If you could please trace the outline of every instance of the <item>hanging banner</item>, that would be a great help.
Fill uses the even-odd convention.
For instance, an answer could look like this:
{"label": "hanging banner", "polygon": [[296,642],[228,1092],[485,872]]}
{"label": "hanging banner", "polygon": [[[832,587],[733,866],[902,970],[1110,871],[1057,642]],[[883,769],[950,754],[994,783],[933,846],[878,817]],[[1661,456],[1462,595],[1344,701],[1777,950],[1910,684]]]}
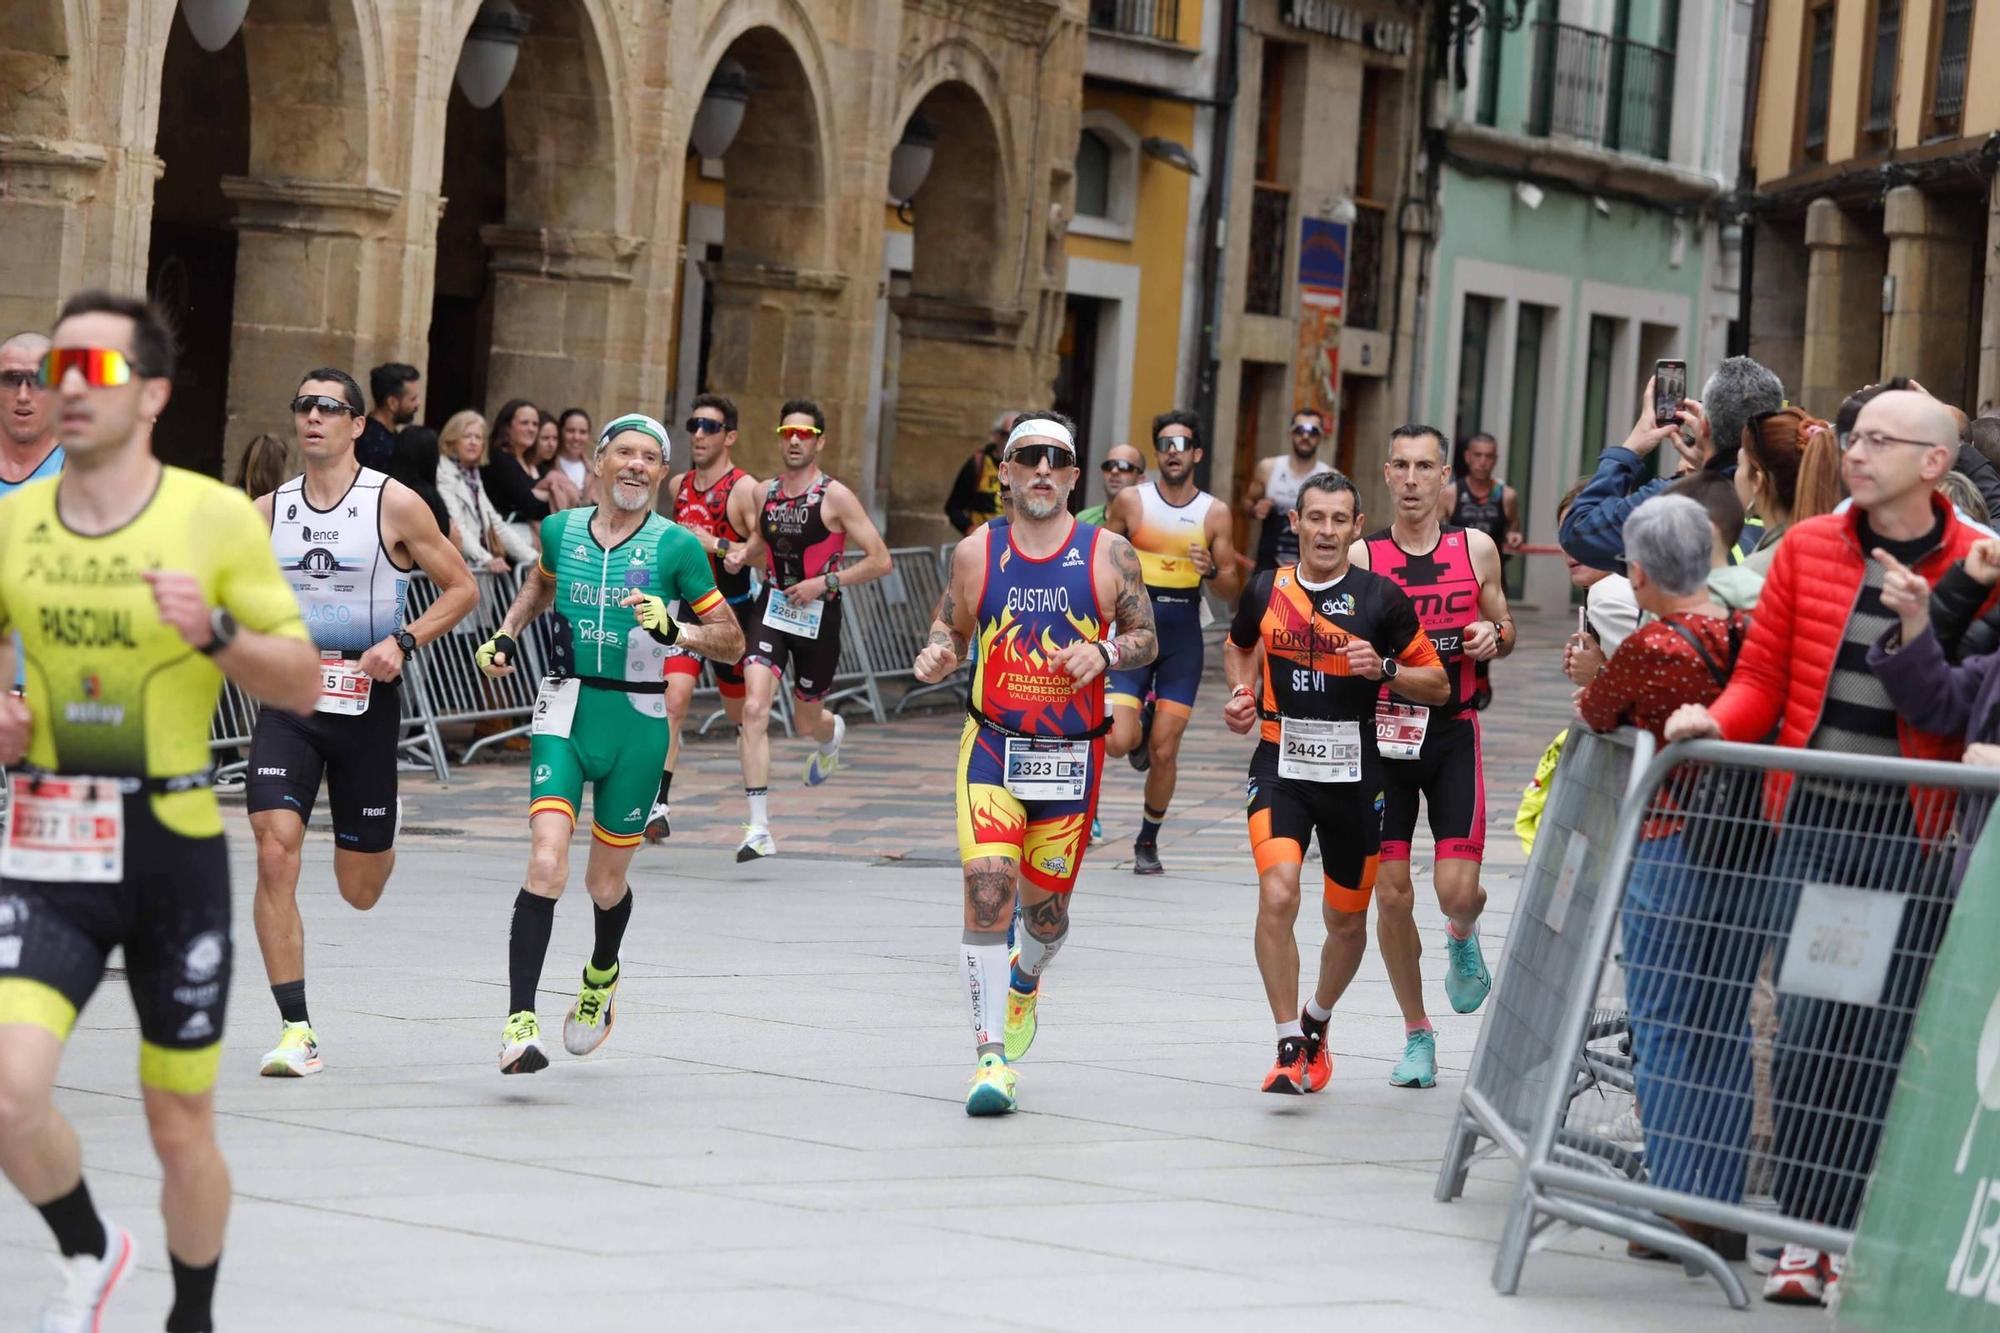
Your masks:
{"label": "hanging banner", "polygon": [[1295,348],[1292,411],[1315,408],[1329,424],[1336,422],[1339,391],[1339,348],[1343,323],[1349,229],[1346,224],[1319,218],[1302,218],[1299,254],[1299,320]]}

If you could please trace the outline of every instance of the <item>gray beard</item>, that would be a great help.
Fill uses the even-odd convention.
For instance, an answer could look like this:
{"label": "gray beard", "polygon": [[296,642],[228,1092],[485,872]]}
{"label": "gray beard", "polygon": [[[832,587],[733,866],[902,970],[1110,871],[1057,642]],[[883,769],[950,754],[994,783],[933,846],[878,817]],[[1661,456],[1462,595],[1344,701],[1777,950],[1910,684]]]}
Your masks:
{"label": "gray beard", "polygon": [[609,497],[614,507],[625,512],[636,512],[652,507],[652,499],[650,495],[642,495],[634,499],[628,499],[614,481],[609,493]]}
{"label": "gray beard", "polygon": [[1024,509],[1029,517],[1036,520],[1043,520],[1052,517],[1064,507],[1064,499],[1060,497],[1051,497],[1039,509],[1037,500],[1023,496],[1016,499],[1015,503]]}

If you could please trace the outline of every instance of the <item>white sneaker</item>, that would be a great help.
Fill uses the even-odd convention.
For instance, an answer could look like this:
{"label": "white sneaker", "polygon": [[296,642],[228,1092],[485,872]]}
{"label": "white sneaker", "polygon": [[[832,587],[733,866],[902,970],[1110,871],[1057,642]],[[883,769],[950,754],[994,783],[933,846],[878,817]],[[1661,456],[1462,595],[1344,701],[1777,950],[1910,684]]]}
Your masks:
{"label": "white sneaker", "polygon": [[834,734],[830,743],[817,749],[809,756],[804,775],[805,784],[811,786],[822,785],[838,769],[840,749],[846,728],[844,717],[833,713]]}
{"label": "white sneaker", "polygon": [[652,807],[642,834],[646,843],[655,844],[667,839],[670,835],[670,807],[667,803],[656,801]]}
{"label": "white sneaker", "polygon": [[774,840],[769,830],[758,826],[744,825],[744,837],[737,850],[736,860],[740,863],[774,855],[776,850]]}
{"label": "white sneaker", "polygon": [[279,1044],[261,1058],[260,1074],[267,1077],[304,1077],[323,1071],[323,1062],[313,1029],[306,1023],[285,1023]]}
{"label": "white sneaker", "polygon": [[108,1241],[105,1256],[79,1255],[56,1260],[63,1279],[61,1288],[51,1296],[35,1329],[37,1333],[99,1333],[106,1302],[131,1269],[137,1251],[131,1233],[107,1220],[103,1222]]}

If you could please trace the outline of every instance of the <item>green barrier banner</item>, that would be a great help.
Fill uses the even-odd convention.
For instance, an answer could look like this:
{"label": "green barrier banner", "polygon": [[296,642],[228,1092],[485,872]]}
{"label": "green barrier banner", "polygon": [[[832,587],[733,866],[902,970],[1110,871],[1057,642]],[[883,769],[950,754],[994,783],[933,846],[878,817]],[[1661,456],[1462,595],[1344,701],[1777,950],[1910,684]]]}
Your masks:
{"label": "green barrier banner", "polygon": [[1904,1059],[1850,1261],[1841,1284],[1840,1320],[1866,1327],[1928,1330],[2000,1328],[2000,950],[2000,817],[1989,821],[1962,882],[1948,933],[1933,969]]}

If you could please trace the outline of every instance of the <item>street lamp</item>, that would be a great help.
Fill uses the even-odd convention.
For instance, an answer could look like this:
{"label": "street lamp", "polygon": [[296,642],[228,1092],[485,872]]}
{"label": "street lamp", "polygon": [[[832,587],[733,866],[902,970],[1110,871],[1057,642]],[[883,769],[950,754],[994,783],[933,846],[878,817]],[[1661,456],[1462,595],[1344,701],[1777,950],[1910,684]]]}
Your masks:
{"label": "street lamp", "polygon": [[228,45],[240,28],[248,8],[249,0],[182,0],[181,11],[196,42],[205,51],[216,52]]}
{"label": "street lamp", "polygon": [[529,21],[510,0],[483,0],[462,46],[456,74],[458,87],[472,106],[481,110],[492,106],[502,94],[516,66],[520,45],[530,26]]}
{"label": "street lamp", "polygon": [[906,205],[922,187],[932,166],[938,137],[935,127],[918,115],[913,115],[906,125],[900,140],[891,153],[888,189],[893,202]]}
{"label": "street lamp", "polygon": [[744,66],[734,59],[725,58],[719,63],[706,88],[695,115],[690,133],[690,142],[697,154],[706,161],[722,159],[741,128],[752,87]]}

